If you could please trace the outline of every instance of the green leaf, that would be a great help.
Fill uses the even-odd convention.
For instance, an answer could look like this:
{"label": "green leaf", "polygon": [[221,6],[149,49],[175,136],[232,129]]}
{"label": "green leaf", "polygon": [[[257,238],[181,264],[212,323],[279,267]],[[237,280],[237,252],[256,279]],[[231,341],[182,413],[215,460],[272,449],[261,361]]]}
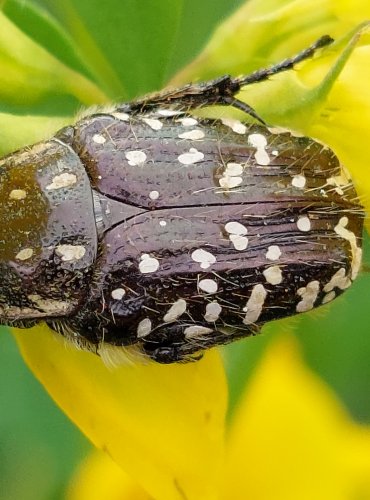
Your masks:
{"label": "green leaf", "polygon": [[55,17],[45,8],[37,3],[32,1],[25,2],[22,0],[7,0],[3,7],[3,11],[8,18],[25,34],[38,44],[46,49],[51,54],[67,66],[83,74],[87,77],[91,78],[83,62],[77,56],[73,42],[69,35],[57,21]]}
{"label": "green leaf", "polygon": [[[0,35],[0,109],[3,132],[0,142],[0,152],[5,153],[42,138],[45,131],[54,132],[56,127],[42,124],[45,116],[56,116],[55,124],[66,121],[59,119],[65,115],[70,121],[82,105],[98,104],[111,100],[122,101],[163,86],[170,75],[186,61],[190,60],[205,42],[212,28],[243,0],[221,0],[215,4],[210,0],[206,0],[200,4],[195,0],[149,0],[145,2],[112,0],[101,2],[94,0],[30,0],[26,3],[22,0],[9,0],[3,2],[0,20],[2,29]],[[25,117],[19,123],[21,127],[14,137],[16,119],[11,118],[12,114]],[[35,116],[40,116],[39,124],[35,122]]]}
{"label": "green leaf", "polygon": [[197,55],[203,46],[208,41],[213,30],[222,22],[238,7],[244,3],[244,0],[223,0],[213,1],[207,0],[203,1],[195,0],[182,0],[182,11],[180,16],[175,40],[172,48],[164,83],[188,63],[189,63],[194,56]]}
{"label": "green leaf", "polygon": [[75,2],[68,0],[44,0],[43,3],[62,25],[73,41],[78,55],[100,86],[112,99],[121,100],[129,98],[135,94],[142,93],[162,85],[164,72],[172,45],[181,11],[181,2],[169,0],[149,0],[145,2],[110,0],[103,2],[96,0],[82,0]]}
{"label": "green leaf", "polygon": [[60,62],[18,29],[4,14],[0,12],[0,22],[1,26],[0,35],[0,111],[4,111],[4,105],[12,106],[20,112],[25,110],[29,111],[30,106],[35,106],[51,94],[58,96],[70,96],[85,104],[104,102],[106,98],[102,92],[91,82],[79,73],[69,68]]}
{"label": "green leaf", "polygon": [[4,113],[0,113],[0,130],[7,131],[0,134],[0,155],[2,156],[10,152],[20,148],[29,143],[35,143],[51,136],[59,129],[68,124],[72,119],[72,117],[67,117],[29,116],[20,116]]}
{"label": "green leaf", "polygon": [[[5,12],[25,31],[62,61],[77,69],[78,67],[87,75],[91,75],[94,80],[112,100],[126,100],[164,86],[168,78],[199,52],[208,38],[211,31],[225,16],[242,3],[242,0],[220,0],[216,2],[209,0],[201,2],[194,0],[148,0],[141,2],[134,0],[107,0],[103,2],[96,0],[48,0],[30,1],[28,9],[33,12],[34,25],[30,26],[29,20],[24,14],[24,3],[20,0],[9,0],[5,5]],[[47,34],[54,34],[51,45]],[[70,49],[71,45],[75,51],[72,56]]]}

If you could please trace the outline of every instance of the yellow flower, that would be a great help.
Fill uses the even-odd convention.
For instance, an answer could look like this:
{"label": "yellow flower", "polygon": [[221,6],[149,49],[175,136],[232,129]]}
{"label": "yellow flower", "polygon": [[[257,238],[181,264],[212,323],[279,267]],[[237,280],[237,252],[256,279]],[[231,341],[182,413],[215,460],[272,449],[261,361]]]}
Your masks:
{"label": "yellow flower", "polygon": [[138,364],[108,369],[96,355],[66,347],[63,340],[44,326],[27,330],[14,330],[24,359],[55,401],[92,441],[99,448],[104,450],[132,477],[139,483],[144,482],[147,490],[156,499],[181,499],[181,491],[189,498],[214,499],[218,484],[203,482],[204,475],[220,478],[227,391],[224,370],[217,351],[210,353],[202,362],[182,365],[164,366],[152,363],[147,365]]}
{"label": "yellow flower", "polygon": [[[199,481],[212,484],[221,477],[218,493],[213,497],[222,500],[298,500],[350,500],[370,498],[370,429],[354,424],[329,389],[304,366],[295,343],[290,337],[282,337],[272,344],[256,371],[250,383],[226,437],[226,449],[221,471],[207,471],[205,467]],[[110,500],[141,500],[153,498],[147,492],[144,481],[135,482],[106,455],[94,453],[84,464],[72,485],[68,500],[97,500],[103,498]],[[186,490],[177,498],[200,499],[204,496],[190,496]],[[155,497],[164,500],[170,497]],[[214,457],[207,457],[213,463]]]}

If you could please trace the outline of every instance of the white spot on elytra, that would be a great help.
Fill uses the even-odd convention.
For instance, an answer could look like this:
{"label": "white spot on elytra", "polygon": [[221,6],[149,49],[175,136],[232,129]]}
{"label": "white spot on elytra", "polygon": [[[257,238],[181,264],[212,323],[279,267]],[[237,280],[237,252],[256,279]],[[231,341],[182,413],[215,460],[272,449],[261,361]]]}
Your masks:
{"label": "white spot on elytra", "polygon": [[216,262],[216,257],[211,253],[203,249],[198,249],[194,251],[193,251],[191,255],[191,259],[196,262],[200,263],[200,267],[203,269],[206,269]]}
{"label": "white spot on elytra", "polygon": [[351,282],[350,278],[346,276],[346,269],[344,268],[340,268],[331,278],[329,282],[324,286],[323,291],[327,293],[330,292],[336,287],[342,290],[344,290],[350,286]]}
{"label": "white spot on elytra", "polygon": [[163,126],[163,124],[160,120],[151,118],[142,118],[143,121],[151,128],[156,131],[160,130]]}
{"label": "white spot on elytra", "polygon": [[161,227],[165,227],[167,224],[167,222],[165,220],[161,220],[160,222],[159,220],[159,224]]}
{"label": "white spot on elytra", "polygon": [[306,287],[302,287],[297,290],[297,294],[301,296],[301,300],[297,303],[296,310],[298,312],[303,312],[311,310],[314,306],[316,300],[320,289],[320,285],[318,281],[310,281]]}
{"label": "white spot on elytra", "polygon": [[149,318],[145,318],[139,322],[137,329],[137,337],[141,338],[147,336],[151,331],[152,327],[152,323],[150,319]]}
{"label": "white spot on elytra", "polygon": [[98,144],[104,144],[106,142],[106,138],[103,135],[99,134],[94,134],[92,138],[93,141]]}
{"label": "white spot on elytra", "polygon": [[[351,179],[349,174],[343,166],[342,165],[340,175],[336,176],[333,176],[327,179],[327,184],[329,185],[336,186],[338,189],[342,186],[347,186],[349,183]],[[339,190],[343,193],[343,192],[340,188]]]}
{"label": "white spot on elytra", "polygon": [[279,259],[282,253],[279,246],[275,245],[270,245],[272,246],[269,246],[267,251],[266,254],[266,259],[273,261],[275,261]]}
{"label": "white spot on elytra", "polygon": [[19,260],[23,261],[28,259],[31,258],[34,252],[32,248],[24,248],[17,253],[15,257],[18,261]]}
{"label": "white spot on elytra", "polygon": [[196,140],[200,140],[204,138],[205,137],[205,133],[201,130],[199,129],[195,129],[193,130],[182,133],[181,133],[177,136],[181,139]]}
{"label": "white spot on elytra", "polygon": [[46,188],[48,190],[53,190],[70,187],[76,184],[77,182],[77,177],[75,174],[71,174],[71,173],[66,172],[61,174],[54,177],[51,184],[47,185]]}
{"label": "white spot on elytra", "polygon": [[55,249],[55,253],[60,257],[61,257],[62,261],[67,262],[79,260],[85,256],[86,250],[85,246],[79,245],[73,245],[66,244],[62,245],[58,245]]}
{"label": "white spot on elytra", "polygon": [[283,279],[282,272],[281,268],[278,266],[272,266],[263,271],[263,274],[267,282],[272,285],[276,285],[281,283]]}
{"label": "white spot on elytra", "polygon": [[227,163],[226,168],[223,175],[232,176],[238,176],[242,175],[243,171],[243,165],[239,163],[232,162],[228,162],[230,163]]}
{"label": "white spot on elytra", "polygon": [[129,121],[130,117],[127,113],[116,111],[118,112],[115,112],[111,113],[112,116],[122,121]]}
{"label": "white spot on elytra", "polygon": [[258,149],[263,148],[265,148],[267,145],[267,140],[265,136],[263,134],[255,133],[256,134],[251,134],[248,136],[248,140],[249,144]]}
{"label": "white spot on elytra", "polygon": [[307,232],[310,231],[311,227],[311,222],[309,218],[310,217],[304,216],[300,217],[299,217],[296,224],[298,229],[303,232]]}
{"label": "white spot on elytra", "polygon": [[239,251],[245,250],[247,248],[248,244],[248,237],[232,234],[228,236],[231,242],[232,242],[235,249]]}
{"label": "white spot on elytra", "polygon": [[206,311],[204,317],[207,322],[214,322],[218,320],[220,315],[222,311],[222,308],[217,301],[213,301],[213,302],[207,304],[206,309]]}
{"label": "white spot on elytra", "polygon": [[115,300],[120,300],[125,296],[126,292],[123,288],[117,288],[111,292],[111,297]]}
{"label": "white spot on elytra", "polygon": [[10,192],[9,197],[9,199],[16,200],[18,201],[26,198],[27,194],[25,190],[21,189],[14,189]]}
{"label": "white spot on elytra", "polygon": [[212,279],[203,279],[199,281],[198,285],[199,289],[209,294],[213,294],[217,292],[218,288],[218,285],[216,281]]}
{"label": "white spot on elytra", "polygon": [[241,176],[243,172],[243,166],[240,164],[231,162],[227,164],[222,176],[219,180],[219,184],[221,188],[227,189],[231,189],[240,185],[243,180]]}
{"label": "white spot on elytra", "polygon": [[168,323],[176,320],[186,311],[187,305],[185,300],[183,299],[178,299],[170,308],[163,318],[164,322]]}
{"label": "white spot on elytra", "polygon": [[193,325],[195,326],[186,327],[184,330],[184,334],[186,338],[189,338],[201,336],[209,333],[213,332],[213,329],[201,326]]}
{"label": "white spot on elytra", "polygon": [[266,150],[267,140],[265,136],[261,134],[250,134],[248,137],[248,141],[252,146],[256,148],[255,157],[258,164],[265,166],[270,164],[270,158]]}
{"label": "white spot on elytra", "polygon": [[247,131],[247,127],[239,121],[234,119],[228,118],[222,118],[221,121],[224,125],[230,128],[236,133],[242,135],[244,135]]}
{"label": "white spot on elytra", "polygon": [[128,160],[128,164],[132,166],[135,166],[143,164],[146,160],[147,156],[143,151],[139,150],[134,150],[132,151],[127,151],[125,154],[126,159]]}
{"label": "white spot on elytra", "polygon": [[243,323],[247,325],[254,323],[257,321],[262,311],[265,300],[267,296],[267,292],[262,284],[258,284],[253,287],[250,298],[248,300],[246,305],[243,309],[244,312],[246,312],[245,318],[243,319]]}
{"label": "white spot on elytra", "polygon": [[325,295],[322,300],[322,304],[325,304],[332,301],[336,296],[336,293],[333,291],[331,291]]}
{"label": "white spot on elytra", "polygon": [[248,233],[248,229],[243,225],[240,223],[235,221],[232,221],[227,223],[226,222],[225,229],[229,234],[241,235],[244,235]]}
{"label": "white spot on elytra", "polygon": [[342,238],[348,241],[350,244],[352,256],[351,273],[351,279],[354,280],[357,276],[361,266],[362,256],[362,250],[357,244],[356,235],[351,231],[345,228],[347,227],[349,220],[345,216],[340,219],[338,224],[334,229],[336,233]]}
{"label": "white spot on elytra", "polygon": [[181,118],[175,121],[180,123],[185,127],[194,126],[198,124],[198,122],[195,118],[189,117],[184,117],[186,118]]}
{"label": "white spot on elytra", "polygon": [[306,183],[306,178],[304,175],[298,174],[300,175],[295,175],[292,179],[291,184],[292,182],[292,186],[297,188],[302,189],[305,187]]}
{"label": "white spot on elytra", "polygon": [[155,200],[159,198],[159,192],[155,190],[154,190],[149,193],[149,197],[151,200]]}
{"label": "white spot on elytra", "polygon": [[204,159],[204,154],[196,149],[194,148],[190,148],[189,151],[178,156],[178,161],[182,164],[186,165],[190,165],[201,161]]}
{"label": "white spot on elytra", "polygon": [[159,266],[159,261],[156,259],[145,253],[141,255],[139,265],[139,269],[141,273],[145,274],[154,272],[158,270]]}
{"label": "white spot on elytra", "polygon": [[229,234],[229,239],[233,244],[235,249],[240,251],[246,249],[248,245],[248,239],[245,235],[248,233],[248,229],[244,226],[238,222],[232,221],[225,224],[225,229]]}
{"label": "white spot on elytra", "polygon": [[160,109],[155,112],[158,114],[165,117],[170,117],[175,116],[181,114],[183,114],[183,112],[178,110],[164,109]]}

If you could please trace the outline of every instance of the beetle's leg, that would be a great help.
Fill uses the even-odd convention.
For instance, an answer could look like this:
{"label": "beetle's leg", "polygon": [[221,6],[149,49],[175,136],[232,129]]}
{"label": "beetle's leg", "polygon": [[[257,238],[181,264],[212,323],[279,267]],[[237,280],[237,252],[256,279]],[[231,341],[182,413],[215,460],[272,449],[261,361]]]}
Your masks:
{"label": "beetle's leg", "polygon": [[161,331],[157,331],[157,336],[153,338],[143,338],[143,342],[142,347],[145,354],[155,361],[162,364],[167,364],[177,362],[184,362],[195,361],[201,358],[203,354],[200,351],[207,347],[202,345],[194,348],[194,345],[191,346],[184,342],[183,326],[175,324],[168,325]]}
{"label": "beetle's leg", "polygon": [[277,64],[270,67],[258,70],[248,75],[234,78],[229,75],[225,75],[217,79],[196,84],[190,84],[178,89],[172,89],[157,93],[119,108],[119,110],[138,112],[146,111],[161,105],[170,105],[183,110],[187,111],[191,109],[213,105],[229,105],[241,110],[264,124],[265,123],[258,115],[252,107],[242,101],[238,100],[235,96],[238,92],[248,85],[266,80],[271,76],[294,68],[295,65],[313,56],[316,51],[332,43],[333,39],[330,36],[326,35],[319,39],[310,46],[291,58],[286,59]]}
{"label": "beetle's leg", "polygon": [[150,358],[154,361],[158,363],[164,364],[168,364],[180,362],[192,362],[197,361],[203,357],[203,353],[199,352],[195,354],[184,353],[181,346],[172,345],[172,346],[159,347],[149,353]]}
{"label": "beetle's leg", "polygon": [[212,347],[226,344],[243,337],[247,335],[256,335],[259,331],[261,326],[253,325],[242,328],[237,328],[229,327],[227,333],[216,329],[212,333],[196,338],[192,338],[184,339],[183,330],[183,326],[174,324],[166,327],[161,336],[143,339],[142,347],[145,354],[155,361],[164,364],[176,362],[189,362],[198,360],[202,355],[203,351]]}
{"label": "beetle's leg", "polygon": [[248,75],[237,78],[234,80],[239,84],[240,88],[250,84],[257,83],[266,80],[271,76],[292,69],[301,62],[313,56],[317,50],[329,45],[334,41],[328,34],[315,41],[312,45],[290,58],[288,58],[270,67],[257,70]]}
{"label": "beetle's leg", "polygon": [[267,126],[267,124],[257,113],[251,106],[244,102],[233,97],[225,97],[224,103],[222,103],[226,105],[229,104],[229,105],[238,109],[254,118],[258,121],[263,125]]}
{"label": "beetle's leg", "polygon": [[[330,36],[326,35],[319,39],[310,46],[291,58],[287,58],[279,63],[268,68],[260,69],[248,75],[237,78],[234,80],[238,81],[239,89],[240,91],[244,86],[259,82],[264,81],[271,76],[294,68],[299,63],[313,56],[317,50],[330,44],[334,41]],[[248,114],[259,121],[263,124],[266,125],[266,124],[251,106],[237,99],[233,99],[226,95],[224,104],[228,104]]]}

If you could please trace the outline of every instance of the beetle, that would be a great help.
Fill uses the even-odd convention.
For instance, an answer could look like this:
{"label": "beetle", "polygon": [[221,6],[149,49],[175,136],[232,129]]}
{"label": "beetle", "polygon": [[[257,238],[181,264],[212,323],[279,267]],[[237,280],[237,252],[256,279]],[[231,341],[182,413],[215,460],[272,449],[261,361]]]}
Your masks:
{"label": "beetle", "polygon": [[[350,178],[332,150],[312,139],[270,129],[251,107],[235,96],[244,86],[265,80],[272,75],[289,69],[333,41],[326,35],[294,57],[269,68],[238,78],[228,76],[159,93],[128,103],[89,113],[48,140],[10,154],[0,161],[0,324],[28,328],[42,321],[79,346],[99,354],[107,361],[122,353],[148,357],[160,363],[169,363],[198,358],[202,350],[257,333],[265,322],[307,311],[332,300],[350,286],[359,271],[361,260],[361,241],[364,213]],[[257,120],[259,124],[246,124],[230,119],[213,120],[195,117],[191,112],[212,104],[237,107]]]}

